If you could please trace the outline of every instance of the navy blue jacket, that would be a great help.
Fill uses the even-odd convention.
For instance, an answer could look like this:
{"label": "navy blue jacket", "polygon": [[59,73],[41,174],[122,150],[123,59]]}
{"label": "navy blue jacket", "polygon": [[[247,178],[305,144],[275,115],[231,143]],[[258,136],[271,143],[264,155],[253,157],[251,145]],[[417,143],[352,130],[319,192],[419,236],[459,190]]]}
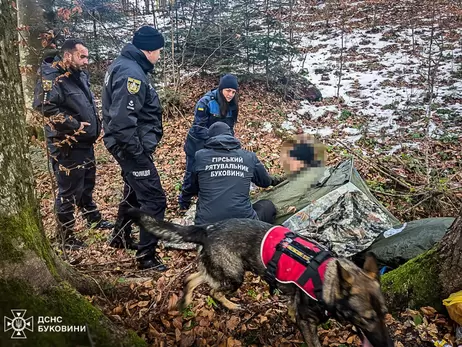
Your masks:
{"label": "navy blue jacket", "polygon": [[218,89],[215,89],[206,93],[196,104],[193,124],[188,133],[184,149],[186,154],[193,157],[197,151],[205,147],[204,146],[205,142],[208,138],[207,132],[209,127],[214,123],[218,121],[224,122],[229,125],[233,134],[234,134],[234,126],[237,121],[237,109],[233,100],[229,105],[229,111],[225,118],[221,116],[218,100]]}
{"label": "navy blue jacket", "polygon": [[123,49],[120,55],[110,66],[106,74],[103,88],[102,103],[104,142],[109,151],[123,157],[131,156],[136,157],[143,153],[150,155],[154,152],[163,135],[162,118],[162,111],[158,95],[151,85],[147,75],[154,67],[145,56],[143,52],[136,48],[133,44],[129,43]]}
{"label": "navy blue jacket", "polygon": [[[40,75],[35,88],[34,95],[33,108],[49,118],[52,125],[45,125],[45,131],[51,154],[55,156],[58,152],[58,148],[52,143],[64,141],[67,135],[73,136],[76,139],[71,141],[73,148],[89,148],[94,144],[101,132],[101,122],[98,116],[90,86],[88,75],[82,71],[66,70],[58,64],[60,58],[56,57],[53,62],[43,62],[39,71]],[[79,128],[81,122],[87,122],[91,124],[83,128],[84,132],[78,135],[74,135]],[[66,147],[66,143],[62,142],[63,149]]]}
{"label": "navy blue jacket", "polygon": [[258,219],[252,207],[249,194],[251,182],[264,189],[272,184],[272,178],[257,157],[255,153],[242,149],[239,141],[231,135],[219,135],[206,140],[205,148],[196,152],[192,181],[192,191],[194,195],[198,194],[198,198],[195,224],[212,223],[231,218],[245,218]]}

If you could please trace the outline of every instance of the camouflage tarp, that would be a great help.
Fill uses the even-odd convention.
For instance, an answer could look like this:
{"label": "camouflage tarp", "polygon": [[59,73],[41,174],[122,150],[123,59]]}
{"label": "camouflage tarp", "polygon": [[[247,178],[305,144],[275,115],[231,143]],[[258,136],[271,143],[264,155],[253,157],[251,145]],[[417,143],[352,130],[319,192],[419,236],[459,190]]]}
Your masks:
{"label": "camouflage tarp", "polygon": [[366,184],[354,167],[353,159],[343,162],[335,168],[326,168],[328,176],[311,189],[307,193],[309,204],[281,223],[292,230],[309,237],[315,237],[317,241],[330,246],[339,256],[349,257],[369,247],[380,234],[400,222],[389,212],[383,207],[371,193]]}

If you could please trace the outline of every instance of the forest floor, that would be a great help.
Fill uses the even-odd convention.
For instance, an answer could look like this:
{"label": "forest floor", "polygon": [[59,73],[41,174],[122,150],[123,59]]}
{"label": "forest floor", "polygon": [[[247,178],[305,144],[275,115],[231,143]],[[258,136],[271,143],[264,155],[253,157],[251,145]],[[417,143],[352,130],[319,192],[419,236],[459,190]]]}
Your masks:
{"label": "forest floor", "polygon": [[[306,25],[299,28],[299,35],[303,35],[300,49],[307,55],[293,67],[319,88],[324,96],[323,101],[312,103],[284,100],[258,83],[250,82],[241,85],[239,122],[236,127],[236,136],[246,148],[255,152],[271,173],[282,174],[278,153],[282,141],[292,134],[304,131],[316,134],[326,144],[329,155],[326,165],[334,165],[347,158],[355,157],[355,166],[368,184],[371,191],[388,210],[403,222],[427,217],[456,216],[462,198],[461,149],[461,95],[462,59],[460,33],[451,18],[433,18],[403,1],[388,8],[379,1],[359,1],[350,4],[340,12],[331,9],[326,5],[310,7],[310,11],[297,13]],[[180,313],[175,308],[184,278],[196,268],[196,252],[160,248],[160,254],[170,269],[164,273],[137,270],[133,251],[113,249],[107,246],[108,232],[85,228],[80,216],[75,224],[78,235],[87,242],[89,248],[66,254],[70,263],[81,272],[112,282],[115,290],[87,298],[118,324],[134,330],[152,346],[284,346],[302,346],[302,337],[290,320],[282,297],[269,295],[266,284],[259,278],[250,275],[232,299],[245,308],[238,312],[228,312],[213,301],[204,286],[197,290],[192,308]],[[182,218],[176,206],[185,166],[184,141],[193,118],[194,104],[203,93],[215,86],[215,79],[202,77],[190,80],[181,90],[181,98],[177,109],[164,118],[164,136],[155,154],[155,161],[168,201],[166,219]],[[387,317],[387,323],[397,346],[434,346],[434,342],[441,340],[452,341],[454,334],[450,320],[427,306],[418,310],[407,310]],[[122,181],[118,165],[99,140],[96,145],[97,177],[94,198],[105,218],[114,221],[122,194]],[[51,239],[55,234],[54,196],[46,159],[45,142],[35,139],[30,147],[45,230]],[[323,346],[360,346],[360,341],[353,328],[331,320],[318,329]],[[432,97],[429,98],[428,56],[440,63],[436,68]],[[432,39],[435,43],[432,51],[428,45]],[[340,59],[342,40],[344,49]]]}

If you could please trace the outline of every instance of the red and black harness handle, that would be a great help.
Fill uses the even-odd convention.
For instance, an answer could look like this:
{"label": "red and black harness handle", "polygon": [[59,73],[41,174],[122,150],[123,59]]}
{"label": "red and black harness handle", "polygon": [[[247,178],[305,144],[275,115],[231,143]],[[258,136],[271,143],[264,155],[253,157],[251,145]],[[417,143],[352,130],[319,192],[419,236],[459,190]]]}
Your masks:
{"label": "red and black harness handle", "polygon": [[[297,284],[303,288],[308,281],[311,278],[313,282],[315,296],[318,301],[323,302],[322,297],[322,282],[318,270],[319,266],[326,260],[334,256],[331,252],[326,250],[321,246],[317,244],[315,245],[322,251],[316,252],[301,244],[294,239],[298,237],[304,238],[292,232],[290,232],[285,234],[285,238],[276,246],[276,250],[271,259],[268,263],[266,272],[264,278],[269,284],[271,294],[274,294],[276,287],[276,275],[277,265],[282,255],[285,254],[302,264],[306,269],[297,280]],[[302,255],[306,255],[308,257],[303,257]],[[294,248],[298,252],[293,251]]]}

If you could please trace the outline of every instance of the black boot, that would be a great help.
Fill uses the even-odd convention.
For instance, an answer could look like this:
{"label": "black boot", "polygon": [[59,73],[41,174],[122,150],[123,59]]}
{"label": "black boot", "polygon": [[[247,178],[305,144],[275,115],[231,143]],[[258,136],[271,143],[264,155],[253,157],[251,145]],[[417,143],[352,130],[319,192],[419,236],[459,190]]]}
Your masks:
{"label": "black boot", "polygon": [[72,235],[65,239],[64,244],[64,248],[70,250],[79,250],[87,247],[87,245],[82,241],[76,238],[76,237]]}
{"label": "black boot", "polygon": [[87,220],[87,226],[88,228],[99,229],[110,229],[114,228],[114,224],[113,223],[103,219],[101,219],[99,220],[93,221]]}
{"label": "black boot", "polygon": [[146,256],[138,259],[138,267],[140,270],[144,270],[151,269],[160,272],[164,272],[169,269],[168,268],[162,261],[160,257],[156,254],[155,254],[151,256]]}
{"label": "black boot", "polygon": [[115,224],[114,228],[109,238],[108,243],[110,247],[122,249],[128,249],[137,250],[138,246],[134,239],[133,239],[131,235],[132,231],[131,224],[122,219],[118,219]]}
{"label": "black boot", "polygon": [[114,234],[111,234],[110,238],[108,243],[110,247],[121,249],[127,249],[136,250],[138,249],[138,245],[135,241],[131,236],[130,234],[124,234],[124,238],[117,234],[114,237]]}
{"label": "black boot", "polygon": [[58,214],[57,227],[59,242],[61,247],[67,250],[79,250],[88,246],[85,243],[79,239],[75,237],[74,229],[74,222],[72,214],[66,214],[60,213],[62,214]]}
{"label": "black boot", "polygon": [[83,248],[86,248],[87,246],[84,242],[74,236],[74,232],[73,229],[71,229],[61,226],[58,231],[60,236],[60,241],[61,247],[62,247],[67,250],[79,250]]}
{"label": "black boot", "polygon": [[97,211],[87,212],[84,208],[83,211],[84,218],[86,219],[86,224],[87,228],[100,229],[110,229],[114,228],[114,224],[106,220],[102,219],[102,218],[101,214]]}

